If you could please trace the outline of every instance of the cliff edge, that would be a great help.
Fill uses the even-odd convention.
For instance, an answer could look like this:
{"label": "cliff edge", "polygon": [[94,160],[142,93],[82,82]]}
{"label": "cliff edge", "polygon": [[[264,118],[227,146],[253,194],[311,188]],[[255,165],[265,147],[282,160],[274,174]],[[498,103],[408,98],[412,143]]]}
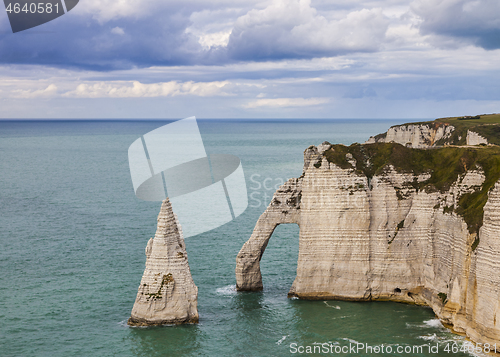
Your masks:
{"label": "cliff edge", "polygon": [[252,235],[237,255],[236,276],[238,290],[261,290],[260,260],[275,227],[283,223],[297,223],[300,229],[297,275],[288,295],[306,299],[336,299],[358,301],[384,300],[429,305],[445,325],[479,343],[500,344],[500,212],[500,148],[496,146],[460,147],[443,147],[430,150],[412,149],[397,143],[376,142],[371,144],[333,145],[326,142],[318,147],[310,146],[304,153],[304,171],[300,178],[288,180],[275,194],[269,206],[259,219]]}
{"label": "cliff edge", "polygon": [[393,126],[386,132],[372,137],[365,143],[388,143],[392,142],[413,148],[427,148],[453,145],[468,146],[487,145],[489,144],[500,145],[500,114],[481,114],[483,115],[443,118],[429,122],[411,123]]}
{"label": "cliff edge", "polygon": [[168,324],[198,323],[197,298],[198,289],[194,283],[191,274],[181,228],[172,210],[171,204],[168,198],[163,201],[159,215],[155,237],[149,240],[146,249],[146,265],[128,324],[132,326],[150,326]]}

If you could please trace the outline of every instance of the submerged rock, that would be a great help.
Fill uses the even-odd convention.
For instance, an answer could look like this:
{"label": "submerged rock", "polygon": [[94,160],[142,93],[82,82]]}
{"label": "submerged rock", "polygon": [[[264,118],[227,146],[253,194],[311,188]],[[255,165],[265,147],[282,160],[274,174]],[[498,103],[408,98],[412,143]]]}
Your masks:
{"label": "submerged rock", "polygon": [[168,198],[163,201],[158,218],[157,230],[154,238],[149,239],[146,249],[146,266],[128,324],[134,326],[150,326],[167,324],[198,323],[197,298],[198,289],[193,281],[190,270],[181,227],[174,214]]}

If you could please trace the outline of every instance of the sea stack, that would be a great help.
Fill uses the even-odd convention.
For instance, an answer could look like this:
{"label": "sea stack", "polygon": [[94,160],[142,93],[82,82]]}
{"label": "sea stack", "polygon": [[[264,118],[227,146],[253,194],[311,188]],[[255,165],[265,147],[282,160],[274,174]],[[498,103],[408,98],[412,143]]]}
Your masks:
{"label": "sea stack", "polygon": [[132,326],[151,326],[169,324],[198,323],[197,298],[198,289],[192,278],[188,262],[188,258],[180,224],[174,215],[170,201],[167,197],[162,203],[161,209],[158,218],[157,230],[154,238],[149,239],[146,249],[146,266],[128,324]]}

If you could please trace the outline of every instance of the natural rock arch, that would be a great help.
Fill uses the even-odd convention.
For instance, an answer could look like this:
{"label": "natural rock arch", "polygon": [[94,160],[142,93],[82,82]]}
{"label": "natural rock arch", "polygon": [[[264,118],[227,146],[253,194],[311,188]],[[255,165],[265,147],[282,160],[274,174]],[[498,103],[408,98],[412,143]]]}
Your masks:
{"label": "natural rock arch", "polygon": [[300,225],[301,178],[292,178],[279,188],[274,195],[272,200],[266,210],[260,217],[249,240],[243,246],[237,256],[236,261],[236,287],[238,291],[259,291],[263,289],[262,278],[260,268],[260,261],[269,241],[275,229],[279,224],[295,223]]}
{"label": "natural rock arch", "polygon": [[[500,344],[500,262],[500,176],[485,172],[479,167],[470,166],[452,182],[447,182],[447,189],[437,189],[430,180],[431,175],[414,170],[408,172],[394,166],[391,157],[371,175],[366,170],[388,146],[354,145],[350,147],[334,146],[325,155],[324,144],[317,148],[311,145],[304,153],[305,161],[303,175],[298,179],[291,179],[276,192],[271,203],[260,218],[251,237],[238,254],[236,272],[238,290],[262,290],[260,260],[272,233],[277,225],[283,223],[296,223],[300,226],[297,275],[289,293],[291,297],[318,300],[335,299],[357,301],[396,301],[430,306],[443,323],[468,336],[473,342],[491,345]],[[477,191],[478,187],[487,192],[486,201],[481,208],[482,224],[469,226],[464,217],[451,207],[459,207],[460,197]],[[450,165],[445,161],[436,160],[432,170],[439,170],[440,165]],[[442,155],[443,150],[456,150],[448,148],[428,152],[433,155]],[[497,165],[497,153],[486,160]],[[429,185],[422,188],[411,183],[423,183],[427,181]],[[360,150],[357,161],[353,157],[354,150]],[[390,144],[393,151],[402,149],[395,144]]]}

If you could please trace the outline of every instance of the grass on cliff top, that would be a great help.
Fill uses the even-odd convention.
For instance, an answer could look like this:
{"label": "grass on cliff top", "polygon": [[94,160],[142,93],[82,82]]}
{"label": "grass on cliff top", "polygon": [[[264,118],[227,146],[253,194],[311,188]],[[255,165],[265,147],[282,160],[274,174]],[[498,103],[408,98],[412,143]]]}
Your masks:
{"label": "grass on cliff top", "polygon": [[[480,114],[482,115],[444,118],[437,119],[433,121],[410,123],[395,126],[414,125],[428,125],[436,128],[445,125],[451,125],[456,128],[452,134],[451,138],[439,140],[435,145],[442,145],[446,143],[453,145],[465,145],[466,143],[467,130],[473,131],[486,138],[488,142],[496,145],[500,145],[500,114]],[[385,136],[385,133],[376,136],[376,138]]]}
{"label": "grass on cliff top", "polygon": [[415,181],[407,183],[418,190],[446,192],[459,176],[472,169],[482,168],[486,177],[485,182],[472,193],[462,195],[459,199],[458,205],[455,209],[456,213],[462,216],[466,222],[470,232],[477,232],[482,225],[483,215],[483,208],[487,200],[489,191],[500,178],[500,147],[493,146],[483,147],[445,147],[433,149],[413,149],[394,143],[356,144],[350,146],[334,145],[324,154],[329,162],[333,163],[344,169],[352,168],[351,164],[347,161],[346,154],[350,153],[356,161],[356,171],[370,179],[375,175],[382,174],[391,164],[398,172],[418,175],[426,173],[432,174],[429,179],[419,183]]}

